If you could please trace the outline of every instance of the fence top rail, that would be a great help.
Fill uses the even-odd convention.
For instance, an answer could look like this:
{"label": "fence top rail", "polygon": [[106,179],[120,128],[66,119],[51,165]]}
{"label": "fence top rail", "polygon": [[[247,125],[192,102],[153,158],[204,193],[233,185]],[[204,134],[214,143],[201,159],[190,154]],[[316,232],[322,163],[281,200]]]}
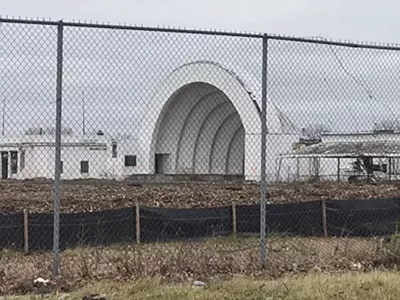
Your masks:
{"label": "fence top rail", "polygon": [[310,38],[289,36],[276,35],[272,34],[268,34],[267,37],[269,40],[292,41],[290,42],[308,43],[326,45],[335,46],[339,46],[351,48],[368,49],[383,50],[400,51],[400,45],[393,43],[383,43],[363,42],[341,41],[330,40],[322,37],[314,37]]}
{"label": "fence top rail", "polygon": [[381,50],[400,51],[400,45],[393,43],[354,42],[350,41],[337,41],[328,39],[321,37],[311,37],[311,38],[291,36],[287,36],[276,34],[245,32],[238,32],[221,30],[191,29],[175,27],[156,27],[137,25],[116,24],[93,22],[89,21],[85,22],[77,21],[66,21],[60,20],[58,21],[42,19],[28,19],[4,17],[0,16],[0,25],[3,23],[26,24],[37,25],[58,26],[62,23],[64,27],[73,27],[90,28],[107,29],[124,30],[139,31],[158,32],[205,35],[224,36],[251,38],[265,38],[269,40],[276,40],[292,42],[305,43],[345,47],[352,48],[366,49]]}
{"label": "fence top rail", "polygon": [[162,32],[171,33],[196,34],[201,35],[227,36],[236,37],[258,38],[262,38],[266,35],[261,33],[243,32],[239,32],[219,30],[194,29],[171,27],[154,27],[137,25],[115,24],[106,23],[73,21],[74,22],[66,21],[43,20],[37,19],[22,19],[8,18],[0,17],[0,23],[8,23],[23,24],[40,25],[55,26],[61,23],[66,27],[96,28],[101,29],[129,30],[134,31]]}

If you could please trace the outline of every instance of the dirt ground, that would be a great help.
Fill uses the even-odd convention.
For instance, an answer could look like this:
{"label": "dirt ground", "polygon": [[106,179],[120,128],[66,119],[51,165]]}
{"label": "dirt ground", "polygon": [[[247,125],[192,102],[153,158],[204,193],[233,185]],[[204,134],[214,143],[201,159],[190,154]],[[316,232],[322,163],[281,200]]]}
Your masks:
{"label": "dirt ground", "polygon": [[[76,182],[65,182],[61,189],[61,212],[83,212],[130,207],[134,206],[136,200],[143,206],[178,208],[188,208],[211,207],[230,205],[234,202],[238,204],[253,204],[258,203],[260,194],[259,185],[247,183],[205,183],[141,184],[130,182],[100,181],[80,181]],[[268,190],[268,202],[273,203],[302,202],[323,199],[360,199],[396,197],[400,196],[400,182],[356,185],[348,183],[322,182],[318,183],[298,183],[269,185]],[[30,212],[50,212],[52,208],[52,184],[48,182],[35,182],[0,182],[0,213],[7,214],[21,211],[26,209]]]}

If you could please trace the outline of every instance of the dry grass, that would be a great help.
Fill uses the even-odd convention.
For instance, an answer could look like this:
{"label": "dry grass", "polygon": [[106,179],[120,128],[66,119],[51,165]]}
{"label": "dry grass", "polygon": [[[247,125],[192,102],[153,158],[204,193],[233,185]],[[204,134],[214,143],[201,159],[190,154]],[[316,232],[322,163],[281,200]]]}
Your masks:
{"label": "dry grass", "polygon": [[[89,285],[78,291],[63,298],[67,300],[82,299],[86,294],[97,293],[107,295],[113,300],[146,299],[181,300],[191,299],[198,300],[231,299],[262,300],[328,300],[347,299],[356,300],[397,299],[400,292],[400,274],[396,272],[371,272],[363,274],[355,274],[315,275],[315,274],[275,280],[256,280],[246,277],[236,277],[227,281],[219,280],[208,282],[206,287],[195,287],[190,284],[166,284],[158,278],[132,280],[127,283],[103,282]],[[27,300],[33,297],[9,297],[10,300]],[[55,296],[49,299],[61,299]]]}
{"label": "dry grass", "polygon": [[361,272],[383,269],[396,269],[400,259],[387,260],[387,253],[382,250],[380,242],[376,239],[336,238],[296,238],[274,237],[269,240],[268,251],[268,266],[264,269],[260,268],[258,242],[256,238],[217,238],[195,243],[167,243],[163,244],[123,245],[112,247],[81,248],[68,250],[62,253],[61,270],[62,278],[44,290],[33,286],[33,279],[39,277],[49,278],[51,269],[51,253],[40,253],[25,255],[18,253],[0,252],[0,294],[16,293],[21,294],[43,292],[52,290],[69,291],[83,286],[90,282],[96,282],[104,280],[113,280],[118,283],[140,278],[159,278],[165,283],[184,283],[200,280],[208,282],[216,280],[227,280],[237,275],[261,279],[273,279],[302,274],[342,273],[350,271]]}
{"label": "dry grass", "polygon": [[400,292],[400,287],[398,283],[400,279],[400,274],[387,272],[375,272],[370,274],[322,275],[323,276],[310,275],[303,277],[279,280],[259,281],[246,278],[236,278],[227,282],[211,283],[209,287],[205,289],[200,289],[185,285],[177,286],[166,286],[155,280],[140,282],[136,285],[99,285],[90,287],[84,291],[77,295],[75,299],[79,299],[82,294],[95,290],[105,294],[112,295],[112,299],[169,299],[173,300],[188,299],[208,300],[217,299],[276,300],[280,299],[291,300],[360,299],[365,300],[388,299],[397,299]]}

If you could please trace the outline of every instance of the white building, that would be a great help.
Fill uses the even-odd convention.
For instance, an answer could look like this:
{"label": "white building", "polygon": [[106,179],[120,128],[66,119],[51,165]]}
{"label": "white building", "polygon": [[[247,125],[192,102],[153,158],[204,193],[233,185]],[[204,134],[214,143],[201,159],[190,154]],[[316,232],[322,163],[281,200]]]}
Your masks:
{"label": "white building", "polygon": [[[134,155],[135,143],[134,139],[125,137],[117,138],[112,138],[107,136],[99,135],[79,137],[75,136],[65,135],[62,139],[61,159],[62,163],[62,169],[61,178],[69,180],[72,179],[85,179],[100,178],[121,179],[134,173],[134,168],[136,164],[136,156]],[[20,137],[6,138],[0,139],[1,164],[1,179],[17,179],[54,178],[55,152],[55,140],[54,135],[26,135]]]}
{"label": "white building", "polygon": [[[138,143],[141,150],[138,154],[137,172],[143,174],[192,174],[201,175],[210,174],[233,175],[244,175],[247,180],[259,180],[260,176],[261,132],[261,95],[256,95],[257,89],[249,88],[248,83],[261,88],[261,84],[250,77],[242,78],[218,64],[206,61],[201,61],[184,65],[175,70],[160,83],[151,101],[151,105],[144,116]],[[267,143],[267,175],[270,179],[275,178],[275,161],[277,156],[290,150],[299,137],[295,127],[277,108],[272,101],[268,101],[267,108],[267,126],[268,130]]]}
{"label": "white building", "polygon": [[[145,112],[144,116],[138,116],[143,120],[137,139],[115,139],[105,136],[86,137],[62,136],[62,179],[100,178],[125,178],[131,175],[152,175],[156,174],[173,175],[204,175],[243,176],[248,180],[259,180],[261,167],[261,97],[259,93],[262,84],[249,76],[244,78],[216,63],[205,61],[200,61],[184,65],[170,73],[156,88]],[[39,177],[54,178],[54,135],[51,136],[26,136],[1,141],[3,178],[25,179]],[[280,153],[288,153],[299,137],[296,128],[277,108],[272,101],[267,100],[267,179],[274,180],[276,176],[276,160]]]}

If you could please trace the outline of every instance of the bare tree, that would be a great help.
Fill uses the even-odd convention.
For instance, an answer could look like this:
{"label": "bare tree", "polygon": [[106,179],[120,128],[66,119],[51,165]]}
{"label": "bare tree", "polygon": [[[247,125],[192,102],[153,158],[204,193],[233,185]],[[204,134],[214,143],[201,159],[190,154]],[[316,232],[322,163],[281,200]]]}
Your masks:
{"label": "bare tree", "polygon": [[[40,127],[30,127],[32,128],[28,128],[25,132],[25,135],[54,135],[55,133],[55,128],[51,127],[44,128]],[[64,127],[63,129],[62,127],[61,133],[64,135],[71,135],[73,134],[73,130],[72,129],[68,127]]]}
{"label": "bare tree", "polygon": [[321,135],[325,133],[331,132],[331,128],[328,125],[324,124],[312,124],[302,129],[302,138],[310,140],[319,140],[321,139]]}
{"label": "bare tree", "polygon": [[374,123],[374,131],[386,131],[391,130],[396,131],[400,131],[400,121],[397,119],[384,119],[384,120],[378,123]]}

